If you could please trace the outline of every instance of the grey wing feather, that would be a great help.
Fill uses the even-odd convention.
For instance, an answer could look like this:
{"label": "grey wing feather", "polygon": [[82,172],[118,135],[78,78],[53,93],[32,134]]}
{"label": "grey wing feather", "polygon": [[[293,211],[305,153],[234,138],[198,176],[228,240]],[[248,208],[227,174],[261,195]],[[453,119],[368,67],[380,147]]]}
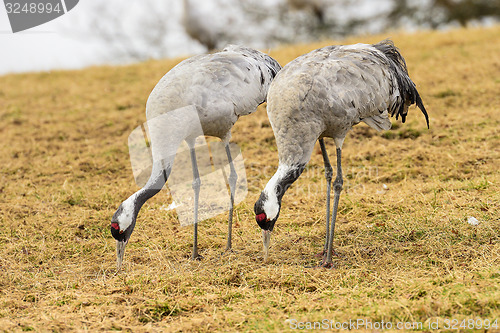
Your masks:
{"label": "grey wing feather", "polygon": [[341,46],[332,46],[319,49],[296,59],[287,68],[287,73],[294,72],[310,72],[313,82],[308,92],[310,106],[319,107],[326,106],[323,100],[327,101],[330,112],[333,116],[341,117],[345,111],[350,115],[350,119],[355,123],[362,121],[377,130],[383,130],[390,129],[391,125],[389,115],[401,115],[404,122],[409,104],[417,103],[428,119],[415,86],[408,76],[404,60],[392,43],[387,41],[374,45],[360,44]]}
{"label": "grey wing feather", "polygon": [[389,118],[389,114],[387,110],[386,110],[381,113],[381,114],[370,117],[368,117],[361,120],[372,128],[378,131],[391,129],[392,125],[392,124]]}
{"label": "grey wing feather", "polygon": [[[193,105],[200,109],[204,109],[208,106],[214,110],[219,110],[220,114],[231,114],[236,118],[253,112],[266,98],[268,87],[274,76],[281,68],[273,59],[259,52],[241,47],[230,47],[219,53],[195,56],[180,63],[171,70],[162,78],[153,91],[148,101],[147,110],[148,119],[169,111],[188,105]],[[274,61],[270,66],[274,66],[275,70],[272,78],[268,67],[264,65],[265,61]],[[259,55],[263,59],[257,59]]]}
{"label": "grey wing feather", "polygon": [[[374,66],[374,61],[369,58],[368,54],[362,53],[356,53],[340,49],[335,51],[332,55],[329,62],[324,64],[320,76],[328,78],[325,81],[334,83],[327,86],[322,89],[328,89],[327,98],[332,113],[340,115],[345,111],[351,115],[355,122],[363,121],[372,127],[378,130],[390,128],[391,124],[388,115],[388,108],[391,103],[393,86],[388,68],[381,66]],[[331,61],[332,56],[335,60]],[[322,83],[321,87],[325,87]]]}

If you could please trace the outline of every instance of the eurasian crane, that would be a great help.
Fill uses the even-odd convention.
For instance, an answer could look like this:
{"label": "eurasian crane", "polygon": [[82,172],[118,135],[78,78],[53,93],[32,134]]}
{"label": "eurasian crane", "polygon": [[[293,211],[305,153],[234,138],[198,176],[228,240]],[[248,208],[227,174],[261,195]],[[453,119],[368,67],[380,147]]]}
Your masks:
{"label": "eurasian crane", "polygon": [[[189,146],[193,175],[194,205],[194,239],[192,259],[199,259],[197,240],[198,204],[200,188],[200,178],[196,161],[195,140],[200,134],[218,137],[223,141],[230,166],[229,184],[230,190],[230,202],[227,250],[231,250],[232,220],[235,188],[237,177],[232,161],[229,145],[232,127],[239,117],[254,112],[259,104],[265,101],[270,83],[281,68],[277,61],[265,54],[253,49],[239,46],[230,46],[219,53],[195,56],[183,61],[163,76],[151,93],[146,104],[146,115],[149,130],[153,163],[151,175],[146,185],[123,202],[112,217],[111,224],[111,232],[116,241],[118,270],[121,266],[125,248],[135,226],[138,213],[145,202],[161,190],[170,174],[177,149],[184,139]],[[201,124],[202,134],[198,129]]]}
{"label": "eurasian crane", "polygon": [[[327,186],[326,201],[326,236],[322,266],[332,267],[332,244],[340,194],[343,183],[341,161],[341,149],[347,132],[355,125],[362,121],[378,131],[391,129],[391,122],[388,115],[400,117],[405,122],[409,105],[416,104],[425,116],[428,128],[429,122],[428,115],[415,85],[409,77],[405,61],[391,40],[386,40],[374,45],[360,44],[340,46],[329,46],[315,50],[299,57],[285,66],[273,81],[268,92],[267,112],[276,140],[279,157],[279,165],[276,172],[266,185],[254,207],[257,222],[263,231],[264,257],[267,261],[269,250],[270,236],[280,212],[282,198],[288,188],[301,174],[310,158],[315,142],[319,141],[324,161]],[[337,175],[333,183],[334,193],[334,201],[330,228],[330,194],[333,171],[323,141],[325,137],[333,138],[336,146],[337,164]]]}

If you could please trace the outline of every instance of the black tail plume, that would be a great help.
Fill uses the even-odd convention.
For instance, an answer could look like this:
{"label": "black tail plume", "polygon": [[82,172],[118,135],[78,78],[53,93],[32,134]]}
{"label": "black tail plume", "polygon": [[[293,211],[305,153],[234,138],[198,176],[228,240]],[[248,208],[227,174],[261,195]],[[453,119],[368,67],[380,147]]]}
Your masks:
{"label": "black tail plume", "polygon": [[396,120],[400,114],[403,124],[406,119],[408,106],[414,104],[421,110],[425,117],[427,126],[429,129],[429,118],[420,96],[417,90],[414,82],[410,79],[405,61],[398,49],[391,40],[387,39],[377,44],[373,45],[376,49],[383,53],[389,61],[389,65],[396,78],[399,91],[402,98],[400,104],[392,107],[392,116],[396,115]]}
{"label": "black tail plume", "polygon": [[427,127],[429,130],[429,118],[426,110],[423,104],[422,99],[421,99],[419,94],[417,93],[416,103],[417,107],[421,110],[424,115],[426,120]]}

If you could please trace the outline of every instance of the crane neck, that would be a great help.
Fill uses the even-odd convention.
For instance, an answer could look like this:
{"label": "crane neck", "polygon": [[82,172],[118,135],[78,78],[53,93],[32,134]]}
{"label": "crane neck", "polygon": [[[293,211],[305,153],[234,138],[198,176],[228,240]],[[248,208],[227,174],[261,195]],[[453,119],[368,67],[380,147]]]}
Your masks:
{"label": "crane neck", "polygon": [[269,219],[273,219],[277,217],[281,206],[281,200],[287,190],[297,179],[301,174],[305,168],[305,164],[288,165],[280,163],[277,170],[273,176],[269,181],[263,191],[263,193],[267,200],[264,203],[264,209]]}
{"label": "crane neck", "polygon": [[171,170],[170,164],[166,167],[162,168],[155,168],[156,165],[153,166],[152,174],[145,186],[136,192],[123,202],[122,206],[126,214],[132,214],[133,218],[132,220],[135,221],[140,210],[147,200],[148,200],[155,195],[160,191],[167,180]]}

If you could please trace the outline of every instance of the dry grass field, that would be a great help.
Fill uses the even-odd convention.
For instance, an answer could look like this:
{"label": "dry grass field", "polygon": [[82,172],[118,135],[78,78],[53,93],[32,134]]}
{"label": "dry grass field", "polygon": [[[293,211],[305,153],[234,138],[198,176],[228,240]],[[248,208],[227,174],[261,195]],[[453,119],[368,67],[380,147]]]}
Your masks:
{"label": "dry grass field", "polygon": [[[253,205],[263,187],[274,172],[278,162],[273,134],[263,104],[255,114],[241,118],[233,130],[233,141],[243,149],[250,193],[235,209],[234,243],[235,253],[220,257],[226,243],[227,221],[226,213],[199,224],[202,261],[191,261],[192,227],[181,227],[174,212],[159,209],[172,201],[167,191],[162,191],[144,206],[126,252],[123,271],[115,276],[115,242],[109,231],[110,218],[121,201],[138,189],[134,182],[128,156],[127,136],[145,120],[144,105],[155,83],[180,60],[153,61],[127,66],[0,76],[0,88],[0,331],[131,331],[136,332],[177,331],[291,331],[295,322],[330,320],[338,322],[361,319],[396,324],[400,322],[423,323],[417,330],[430,331],[429,325],[437,320],[442,331],[446,320],[457,319],[460,323],[464,319],[500,320],[500,27],[442,32],[396,33],[347,39],[341,43],[374,42],[391,36],[407,61],[411,77],[416,82],[430,116],[430,130],[426,130],[424,115],[412,107],[405,125],[393,119],[393,130],[379,133],[360,123],[347,137],[343,151],[344,183],[334,246],[342,256],[334,258],[335,269],[307,268],[320,262],[314,255],[321,250],[324,239],[325,184],[319,144],[306,170],[284,197],[282,211],[273,234],[269,263],[262,262],[261,232],[254,220]],[[313,44],[288,46],[270,52],[283,65],[302,54],[334,41]],[[327,146],[334,161],[334,141],[327,139]],[[470,215],[480,221],[476,226],[466,223]]]}

